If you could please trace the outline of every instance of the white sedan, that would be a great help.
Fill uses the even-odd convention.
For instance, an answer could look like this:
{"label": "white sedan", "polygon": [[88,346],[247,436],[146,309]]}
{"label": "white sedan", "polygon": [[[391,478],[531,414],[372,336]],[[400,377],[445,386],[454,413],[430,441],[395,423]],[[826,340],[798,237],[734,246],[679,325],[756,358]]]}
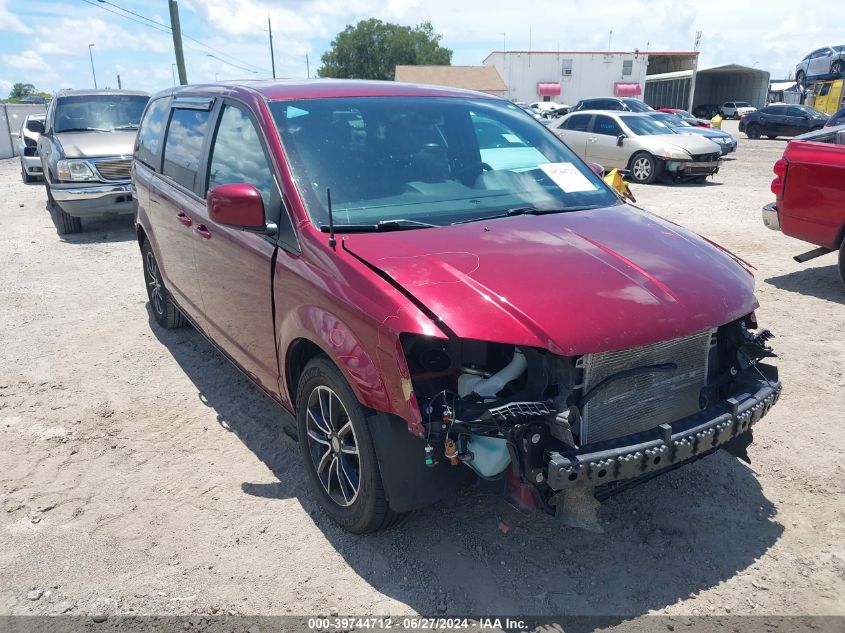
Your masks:
{"label": "white sedan", "polygon": [[845,70],[845,45],[828,46],[817,49],[806,56],[796,67],[795,79],[801,86],[805,85],[807,78],[830,73],[837,74],[842,74]]}

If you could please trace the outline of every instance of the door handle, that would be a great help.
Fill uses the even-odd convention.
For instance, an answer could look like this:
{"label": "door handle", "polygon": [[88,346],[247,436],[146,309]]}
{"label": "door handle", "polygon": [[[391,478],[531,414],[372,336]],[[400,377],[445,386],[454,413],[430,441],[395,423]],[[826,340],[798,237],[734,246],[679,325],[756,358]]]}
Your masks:
{"label": "door handle", "polygon": [[176,216],[179,221],[180,222],[184,225],[187,226],[191,226],[192,222],[191,218],[187,216],[188,215],[183,212],[179,212]]}
{"label": "door handle", "polygon": [[204,224],[200,224],[193,227],[194,232],[199,235],[205,239],[211,239],[211,233]]}

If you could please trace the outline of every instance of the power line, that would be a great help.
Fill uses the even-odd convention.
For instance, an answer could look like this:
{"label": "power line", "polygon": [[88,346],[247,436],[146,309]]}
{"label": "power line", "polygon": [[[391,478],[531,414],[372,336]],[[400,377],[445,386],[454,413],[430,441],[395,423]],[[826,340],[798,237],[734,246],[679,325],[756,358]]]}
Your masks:
{"label": "power line", "polygon": [[[173,32],[171,28],[159,22],[111,2],[107,2],[104,0],[97,2],[90,0],[81,0],[85,3],[136,23],[169,35]],[[183,39],[189,40],[204,48],[215,52],[239,63],[258,70],[262,72],[267,72],[266,68],[260,67],[239,59],[221,50],[211,46],[195,38],[183,33],[182,35]],[[125,13],[120,13],[109,8],[104,4],[107,4]],[[125,14],[131,14],[135,18]],[[229,63],[227,60],[221,60]],[[230,64],[236,66],[238,64]]]}

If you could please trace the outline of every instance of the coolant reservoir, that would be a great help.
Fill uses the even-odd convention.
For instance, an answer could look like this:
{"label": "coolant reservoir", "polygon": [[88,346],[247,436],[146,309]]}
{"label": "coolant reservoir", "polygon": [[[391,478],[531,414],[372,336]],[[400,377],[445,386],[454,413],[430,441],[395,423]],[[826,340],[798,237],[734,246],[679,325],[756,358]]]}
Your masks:
{"label": "coolant reservoir", "polygon": [[510,462],[510,456],[507,447],[506,440],[482,436],[473,436],[467,443],[467,449],[473,453],[473,460],[467,463],[483,477],[493,477],[503,472]]}

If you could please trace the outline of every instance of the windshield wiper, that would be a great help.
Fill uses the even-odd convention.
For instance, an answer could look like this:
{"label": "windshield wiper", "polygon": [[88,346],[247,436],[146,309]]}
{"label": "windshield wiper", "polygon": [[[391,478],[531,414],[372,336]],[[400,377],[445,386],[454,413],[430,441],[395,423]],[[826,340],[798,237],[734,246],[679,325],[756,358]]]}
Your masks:
{"label": "windshield wiper", "polygon": [[533,206],[515,207],[498,214],[453,222],[453,225],[484,221],[522,215],[543,215],[570,212],[588,210],[598,208],[604,205],[586,205],[582,206],[576,206],[546,209],[539,209]]}
{"label": "windshield wiper", "polygon": [[[436,228],[438,225],[407,219],[389,219],[387,220],[382,220],[374,224],[335,224],[334,228],[334,232],[339,233],[379,232],[427,228]],[[330,232],[330,227],[327,225],[321,225],[320,230],[326,233]]]}
{"label": "windshield wiper", "polygon": [[70,128],[59,130],[58,129],[57,133],[71,132],[92,131],[103,131],[101,132],[112,131],[109,129],[90,127],[79,127],[77,128]]}

